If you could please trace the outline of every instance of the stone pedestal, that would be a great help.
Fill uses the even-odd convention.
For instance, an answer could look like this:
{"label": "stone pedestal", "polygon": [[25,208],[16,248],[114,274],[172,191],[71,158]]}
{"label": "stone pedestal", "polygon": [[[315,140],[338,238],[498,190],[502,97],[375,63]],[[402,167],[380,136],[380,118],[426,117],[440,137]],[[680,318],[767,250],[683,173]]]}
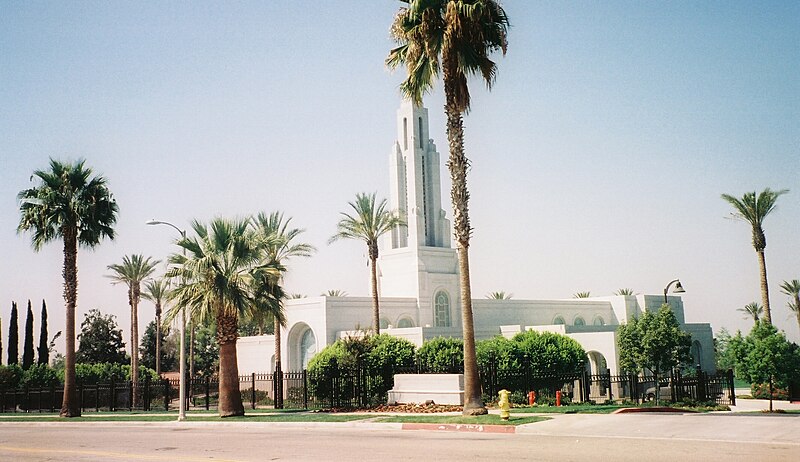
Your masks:
{"label": "stone pedestal", "polygon": [[464,379],[463,374],[395,374],[394,379],[394,388],[388,392],[388,404],[424,403],[429,400],[437,404],[464,405]]}

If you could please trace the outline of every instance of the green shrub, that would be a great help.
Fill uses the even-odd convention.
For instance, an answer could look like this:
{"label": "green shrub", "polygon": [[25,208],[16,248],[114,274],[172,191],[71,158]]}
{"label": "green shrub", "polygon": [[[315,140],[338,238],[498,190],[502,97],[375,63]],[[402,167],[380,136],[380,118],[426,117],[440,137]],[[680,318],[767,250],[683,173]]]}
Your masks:
{"label": "green shrub", "polygon": [[512,341],[516,343],[522,356],[521,362],[529,365],[532,375],[562,375],[580,373],[584,368],[587,353],[577,341],[564,335],[548,332],[526,331],[513,336]]}
{"label": "green shrub", "polygon": [[19,386],[21,387],[42,388],[59,385],[60,381],[55,370],[51,368],[46,364],[34,364],[24,371]]}
{"label": "green shrub", "polygon": [[[337,396],[340,401],[351,401],[359,393],[371,403],[376,403],[384,400],[387,392],[393,384],[393,374],[396,369],[413,365],[414,345],[407,340],[383,334],[383,335],[341,339],[325,348],[312,358],[308,366],[309,393],[322,401],[333,399],[334,386],[339,392]],[[365,385],[367,390],[359,389],[358,385]]]}
{"label": "green shrub", "polygon": [[463,342],[461,339],[451,338],[439,337],[423,343],[417,352],[417,361],[422,371],[433,373],[461,373],[463,370]]}
{"label": "green shrub", "polygon": [[0,365],[0,389],[13,389],[19,387],[23,374],[23,370],[18,364],[12,364],[11,365],[5,366]]}
{"label": "green shrub", "polygon": [[[92,364],[76,363],[76,381],[81,384],[91,384],[115,382],[130,381],[130,366],[116,363],[98,363]],[[158,380],[158,375],[151,369],[140,365],[139,370],[140,380],[144,380],[146,376],[152,381]],[[64,382],[64,370],[62,369],[57,372],[60,383]]]}

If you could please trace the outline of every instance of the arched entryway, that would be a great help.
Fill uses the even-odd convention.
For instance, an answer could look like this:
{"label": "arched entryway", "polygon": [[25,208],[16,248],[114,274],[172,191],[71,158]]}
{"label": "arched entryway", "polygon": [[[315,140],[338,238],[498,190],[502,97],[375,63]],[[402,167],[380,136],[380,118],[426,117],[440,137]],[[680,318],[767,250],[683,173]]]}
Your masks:
{"label": "arched entryway", "polygon": [[301,322],[296,324],[291,328],[287,337],[287,342],[289,357],[289,370],[296,371],[306,369],[309,361],[316,354],[318,350],[317,346],[318,344],[316,336],[313,330],[306,324]]}

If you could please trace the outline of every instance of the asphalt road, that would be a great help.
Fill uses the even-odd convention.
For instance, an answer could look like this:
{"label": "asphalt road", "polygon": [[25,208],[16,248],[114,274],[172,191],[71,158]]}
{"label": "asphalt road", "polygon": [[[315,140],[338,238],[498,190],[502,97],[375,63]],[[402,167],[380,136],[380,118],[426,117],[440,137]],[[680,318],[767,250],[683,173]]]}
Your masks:
{"label": "asphalt road", "polygon": [[256,461],[283,460],[350,461],[366,460],[463,461],[477,460],[580,461],[594,460],[633,461],[691,461],[695,460],[800,461],[800,418],[794,416],[680,415],[636,415],[592,416],[572,415],[526,426],[517,434],[465,433],[399,430],[396,425],[388,429],[371,424],[175,423],[20,423],[0,422],[0,461]]}

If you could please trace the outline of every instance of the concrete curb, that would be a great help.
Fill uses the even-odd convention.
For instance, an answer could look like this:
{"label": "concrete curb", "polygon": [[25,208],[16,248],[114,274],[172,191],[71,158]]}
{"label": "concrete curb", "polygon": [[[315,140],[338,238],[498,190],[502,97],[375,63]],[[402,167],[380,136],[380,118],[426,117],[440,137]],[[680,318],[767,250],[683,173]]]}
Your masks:
{"label": "concrete curb", "polygon": [[695,414],[699,412],[692,410],[680,409],[668,407],[641,407],[639,408],[622,408],[615,411],[610,414],[642,413],[684,413]]}

